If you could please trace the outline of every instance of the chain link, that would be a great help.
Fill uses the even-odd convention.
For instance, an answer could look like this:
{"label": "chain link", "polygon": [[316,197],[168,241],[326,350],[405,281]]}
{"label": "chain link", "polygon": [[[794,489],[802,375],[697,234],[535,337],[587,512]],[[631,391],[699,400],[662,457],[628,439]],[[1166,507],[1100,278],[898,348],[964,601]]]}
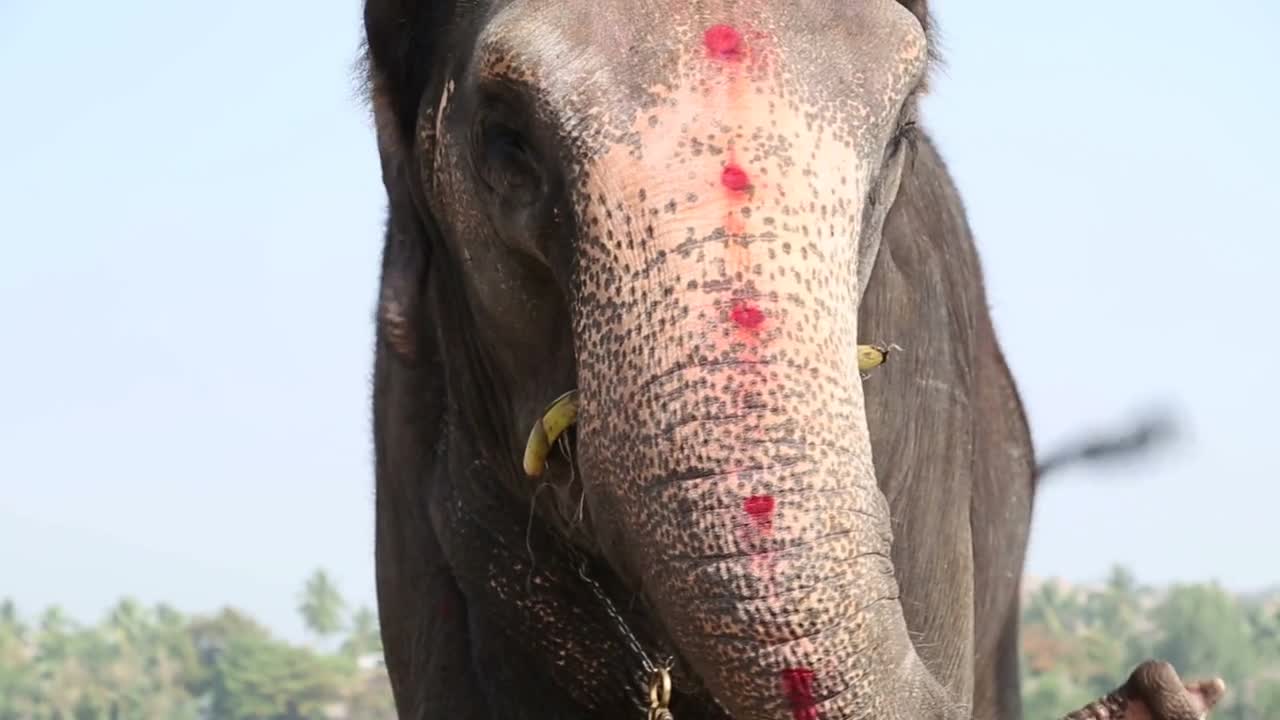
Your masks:
{"label": "chain link", "polygon": [[634,654],[638,657],[644,671],[650,678],[648,685],[650,703],[649,707],[648,720],[675,720],[667,707],[670,696],[670,670],[673,664],[673,658],[666,657],[662,666],[656,665],[616,608],[600,584],[587,574],[588,560],[572,547],[568,547],[568,552],[577,563],[579,576],[590,588],[620,632],[625,643]]}

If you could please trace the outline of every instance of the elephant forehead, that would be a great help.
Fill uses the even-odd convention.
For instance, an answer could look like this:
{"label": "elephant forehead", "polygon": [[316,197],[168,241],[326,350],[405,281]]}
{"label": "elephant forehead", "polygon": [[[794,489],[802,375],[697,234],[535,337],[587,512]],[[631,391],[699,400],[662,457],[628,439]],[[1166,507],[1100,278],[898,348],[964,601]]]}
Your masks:
{"label": "elephant forehead", "polygon": [[927,39],[916,17],[894,0],[837,0],[794,2],[751,0],[735,4],[719,2],[693,4],[628,0],[520,0],[505,6],[479,32],[472,68],[482,78],[516,81],[528,88],[538,108],[571,137],[616,142],[631,134],[637,117],[692,93],[710,94],[726,83],[737,83],[737,92],[785,98],[806,110],[813,120],[846,123],[892,115],[923,75],[927,58]]}
{"label": "elephant forehead", "polygon": [[[625,238],[631,228],[619,223],[632,219],[637,228],[665,237],[684,237],[680,247],[688,251],[706,242],[719,242],[726,233],[747,243],[764,234],[796,232],[821,245],[834,241],[833,257],[849,249],[848,239],[855,236],[861,216],[860,204],[880,154],[867,151],[881,133],[868,131],[875,122],[834,123],[806,122],[805,113],[772,96],[751,94],[731,99],[731,87],[709,95],[684,89],[671,93],[671,104],[640,114],[621,140],[604,146],[586,167],[586,181],[574,190],[582,211],[598,218],[598,226]],[[618,212],[606,213],[611,202],[619,205]]]}

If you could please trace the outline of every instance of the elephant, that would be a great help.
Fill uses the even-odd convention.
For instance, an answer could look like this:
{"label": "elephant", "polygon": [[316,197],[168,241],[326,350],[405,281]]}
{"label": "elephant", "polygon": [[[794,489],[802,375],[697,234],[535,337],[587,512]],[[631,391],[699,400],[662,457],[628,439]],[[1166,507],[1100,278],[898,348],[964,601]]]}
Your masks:
{"label": "elephant", "polygon": [[[363,13],[367,83],[387,203],[372,376],[376,590],[386,661],[401,718],[823,718],[1019,718],[1018,590],[1033,510],[1036,461],[1024,409],[989,315],[979,259],[959,192],[919,113],[938,53],[924,0],[691,0],[365,0]],[[1181,720],[1152,688],[1185,703],[1212,694],[1152,665],[1077,718],[1119,713]],[[550,453],[526,472],[530,432],[566,390],[574,392],[575,416]],[[858,349],[870,345],[892,351],[864,375]]]}

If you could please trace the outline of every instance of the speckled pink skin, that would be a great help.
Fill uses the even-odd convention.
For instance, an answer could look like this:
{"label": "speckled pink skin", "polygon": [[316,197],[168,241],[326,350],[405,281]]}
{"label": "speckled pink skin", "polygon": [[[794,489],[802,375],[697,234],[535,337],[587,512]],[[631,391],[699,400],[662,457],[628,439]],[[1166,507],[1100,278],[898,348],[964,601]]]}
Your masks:
{"label": "speckled pink skin", "polygon": [[[589,231],[578,244],[575,319],[580,394],[579,456],[593,517],[609,517],[618,563],[633,568],[681,651],[734,718],[916,716],[940,713],[945,701],[909,643],[890,562],[889,510],[876,484],[856,356],[859,242],[881,231],[868,225],[867,196],[894,188],[900,167],[884,153],[905,99],[922,75],[926,57],[925,35],[909,12],[887,2],[857,15],[865,31],[858,94],[825,96],[833,110],[815,111],[786,78],[816,73],[809,59],[771,42],[767,26],[752,36],[725,24],[704,36],[705,47],[682,55],[669,86],[656,91],[657,107],[635,118],[622,143],[608,144],[591,160],[577,210]],[[762,495],[773,499],[768,534],[757,533],[743,502]],[[848,693],[852,687],[877,687],[876,693]],[[835,39],[815,34],[813,46]]]}

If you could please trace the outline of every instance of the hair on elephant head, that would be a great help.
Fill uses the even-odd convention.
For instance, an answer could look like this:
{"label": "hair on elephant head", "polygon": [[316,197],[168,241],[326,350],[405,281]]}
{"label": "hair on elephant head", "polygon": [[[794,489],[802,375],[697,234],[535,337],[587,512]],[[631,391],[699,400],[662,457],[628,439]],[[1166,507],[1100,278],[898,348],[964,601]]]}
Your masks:
{"label": "hair on elephant head", "polygon": [[[651,669],[670,657],[674,684],[670,708],[680,718],[990,717],[1017,713],[1016,594],[1030,515],[1032,458],[1022,410],[987,316],[978,261],[951,178],[915,121],[932,57],[925,2],[564,0],[366,1],[370,89],[389,207],[382,273],[374,399],[379,603],[389,667],[402,717],[639,717]],[[536,480],[524,468],[530,430],[566,390],[576,390],[569,453],[553,454]],[[898,343],[906,349],[863,385],[859,341]]]}

